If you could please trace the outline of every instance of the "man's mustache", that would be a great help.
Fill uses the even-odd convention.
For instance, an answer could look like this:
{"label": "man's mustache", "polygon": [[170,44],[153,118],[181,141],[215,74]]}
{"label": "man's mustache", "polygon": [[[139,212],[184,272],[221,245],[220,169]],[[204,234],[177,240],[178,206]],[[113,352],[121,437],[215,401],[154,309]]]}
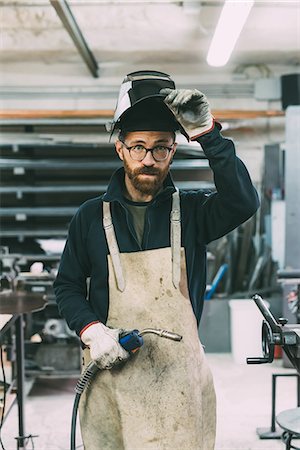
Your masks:
{"label": "man's mustache", "polygon": [[136,175],[144,174],[149,175],[158,175],[160,174],[160,170],[155,168],[147,167],[142,168],[136,169],[135,174]]}

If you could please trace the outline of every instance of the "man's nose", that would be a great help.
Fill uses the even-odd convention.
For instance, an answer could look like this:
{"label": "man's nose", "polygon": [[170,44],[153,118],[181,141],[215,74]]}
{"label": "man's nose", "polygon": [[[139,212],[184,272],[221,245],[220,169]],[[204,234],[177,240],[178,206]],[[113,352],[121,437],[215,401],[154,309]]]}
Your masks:
{"label": "man's nose", "polygon": [[142,163],[146,166],[153,166],[155,163],[155,159],[154,159],[151,151],[147,151],[145,158],[142,161]]}

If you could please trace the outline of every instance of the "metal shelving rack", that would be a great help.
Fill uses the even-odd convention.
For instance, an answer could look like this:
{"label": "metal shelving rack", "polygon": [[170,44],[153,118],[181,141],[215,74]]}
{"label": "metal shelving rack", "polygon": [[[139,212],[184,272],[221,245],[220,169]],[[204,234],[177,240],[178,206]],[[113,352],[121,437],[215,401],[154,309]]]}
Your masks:
{"label": "metal shelving rack", "polygon": [[[0,145],[0,174],[1,184],[0,188],[1,204],[0,216],[1,226],[1,234],[4,244],[9,237],[10,242],[49,237],[53,238],[66,236],[69,221],[81,203],[88,199],[104,193],[111,175],[121,164],[115,153],[113,143],[108,143],[108,136],[104,129],[103,120],[68,120],[54,119],[31,121],[18,119],[9,121],[5,120],[0,121],[1,140]],[[172,167],[172,173],[178,187],[185,189],[202,188],[210,190],[214,188],[208,164],[201,149],[196,149],[187,145],[179,145]]]}

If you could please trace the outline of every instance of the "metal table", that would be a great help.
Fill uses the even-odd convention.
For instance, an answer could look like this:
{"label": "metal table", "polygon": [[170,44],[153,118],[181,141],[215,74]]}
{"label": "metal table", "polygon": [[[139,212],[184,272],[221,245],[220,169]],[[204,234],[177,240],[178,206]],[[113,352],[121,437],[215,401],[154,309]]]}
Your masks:
{"label": "metal table", "polygon": [[283,439],[286,445],[286,450],[293,449],[299,449],[299,447],[294,446],[291,442],[293,438],[298,439],[300,438],[300,407],[297,408],[286,410],[282,412],[277,415],[276,420],[278,424],[284,431],[283,435]]}
{"label": "metal table", "polygon": [[0,331],[0,343],[2,338],[9,328],[15,325],[16,341],[16,369],[17,393],[18,415],[18,428],[17,449],[21,450],[25,448],[25,439],[26,439],[24,423],[24,402],[25,398],[24,383],[25,378],[24,357],[24,340],[23,317],[24,314],[41,310],[45,307],[47,303],[44,295],[21,292],[6,291],[8,292],[0,292],[0,314],[12,314],[11,318]]}

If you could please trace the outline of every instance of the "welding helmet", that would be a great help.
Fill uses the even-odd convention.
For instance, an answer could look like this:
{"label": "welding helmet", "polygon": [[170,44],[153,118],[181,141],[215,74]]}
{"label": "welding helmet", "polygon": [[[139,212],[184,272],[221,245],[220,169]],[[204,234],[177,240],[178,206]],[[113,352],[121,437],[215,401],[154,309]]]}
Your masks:
{"label": "welding helmet", "polygon": [[107,128],[112,133],[117,129],[125,131],[147,131],[151,130],[160,131],[175,131],[181,128],[173,114],[163,101],[167,94],[160,94],[161,89],[166,88],[175,89],[175,84],[168,74],[161,72],[150,70],[143,70],[130,73],[125,77],[121,86],[113,120]]}

